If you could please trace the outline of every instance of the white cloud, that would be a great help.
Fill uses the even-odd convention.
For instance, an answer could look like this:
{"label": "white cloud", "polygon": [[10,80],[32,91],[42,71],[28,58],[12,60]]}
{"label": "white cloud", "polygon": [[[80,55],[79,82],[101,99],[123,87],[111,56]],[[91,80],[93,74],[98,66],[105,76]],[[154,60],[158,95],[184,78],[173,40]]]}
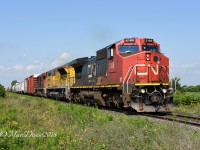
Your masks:
{"label": "white cloud", "polygon": [[4,68],[4,66],[0,66],[0,70],[3,70]]}
{"label": "white cloud", "polygon": [[33,63],[40,63],[40,61],[38,60],[34,60]]}
{"label": "white cloud", "polygon": [[184,86],[185,84],[188,85],[195,85],[200,84],[199,76],[200,72],[199,69],[200,71],[200,62],[193,62],[195,63],[179,64],[170,63],[170,76],[171,78],[176,77],[176,76],[181,78],[181,82]]}
{"label": "white cloud", "polygon": [[[34,74],[40,74],[44,72],[54,68],[62,65],[70,61],[70,55],[66,52],[63,53],[51,63],[46,62],[42,62],[38,60],[33,60],[32,63],[28,64],[27,65],[25,59],[23,65],[19,64],[9,66],[1,65],[0,66],[0,76],[1,74],[0,83],[2,84],[6,87],[14,80],[16,80],[20,82],[24,80],[27,77]],[[23,56],[24,58],[28,56],[25,53]]]}
{"label": "white cloud", "polygon": [[25,68],[21,65],[14,65],[12,66],[0,66],[0,71],[11,71],[9,70],[16,71],[21,71]]}
{"label": "white cloud", "polygon": [[184,64],[176,64],[170,63],[170,67],[178,69],[189,69],[194,68],[200,65],[200,62],[194,62],[196,63]]}
{"label": "white cloud", "polygon": [[4,66],[0,66],[0,71],[7,71],[14,70],[18,69],[19,66],[17,65],[15,66],[10,66],[8,67]]}
{"label": "white cloud", "polygon": [[35,70],[39,67],[36,65],[28,65],[26,68],[27,71],[34,70]]}
{"label": "white cloud", "polygon": [[23,57],[26,58],[28,56],[25,54],[23,54]]}
{"label": "white cloud", "polygon": [[16,71],[20,71],[24,70],[24,67],[21,65],[16,65],[12,66],[12,69]]}
{"label": "white cloud", "polygon": [[56,59],[51,63],[51,67],[53,67],[54,68],[64,64],[68,62],[70,58],[70,55],[66,52],[63,53]]}
{"label": "white cloud", "polygon": [[178,64],[170,63],[170,68],[172,72],[177,72],[175,73],[182,72],[193,72],[193,73],[197,71],[195,70],[200,70],[200,62],[194,62],[196,63],[192,63],[188,64],[190,63],[186,64]]}
{"label": "white cloud", "polygon": [[19,64],[11,66],[0,66],[0,71],[8,71],[6,72],[13,71],[17,72],[28,71],[39,71],[44,70],[48,71],[48,69],[54,68],[64,64],[68,62],[70,57],[70,55],[66,52],[63,53],[51,63],[49,64],[51,65],[45,64],[43,63],[38,60],[34,60],[33,63],[26,66],[20,65]]}
{"label": "white cloud", "polygon": [[45,65],[43,63],[39,63],[39,62],[35,64],[28,65],[26,68],[27,71],[37,70],[41,70],[45,69]]}

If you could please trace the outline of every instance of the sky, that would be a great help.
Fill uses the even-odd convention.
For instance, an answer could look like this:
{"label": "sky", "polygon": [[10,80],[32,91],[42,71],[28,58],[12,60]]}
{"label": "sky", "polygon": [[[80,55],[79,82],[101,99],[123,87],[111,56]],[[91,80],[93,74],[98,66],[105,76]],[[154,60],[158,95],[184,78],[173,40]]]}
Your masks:
{"label": "sky", "polygon": [[200,49],[199,45],[200,41],[200,0],[185,1],[181,0],[155,0],[151,1],[147,0],[140,1],[136,0],[116,1],[118,0],[102,0],[98,1],[92,0],[75,0],[71,1],[67,0],[2,0],[0,3],[0,82],[4,87],[8,87],[13,80],[22,81],[27,77],[33,74],[40,74],[51,69],[64,64],[76,58],[83,57],[94,56],[98,50],[121,39],[131,37],[148,38],[152,38],[161,45],[161,50],[170,60],[170,77],[181,77],[181,85],[196,85],[200,84]]}

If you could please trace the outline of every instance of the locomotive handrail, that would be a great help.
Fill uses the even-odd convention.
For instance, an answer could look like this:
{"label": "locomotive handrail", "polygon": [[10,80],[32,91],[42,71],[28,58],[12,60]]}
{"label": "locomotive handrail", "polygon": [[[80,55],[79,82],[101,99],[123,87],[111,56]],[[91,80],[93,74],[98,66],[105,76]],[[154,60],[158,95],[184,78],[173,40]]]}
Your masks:
{"label": "locomotive handrail", "polygon": [[132,69],[128,77],[127,82],[127,94],[129,94],[128,91],[128,83],[130,79],[132,73],[135,68],[135,75],[136,73],[136,64]]}
{"label": "locomotive handrail", "polygon": [[[135,69],[134,73],[136,74],[134,75],[147,75],[148,74],[148,70],[147,69],[147,73],[139,73],[141,74],[137,73],[137,71],[136,67],[138,66],[151,67],[150,65],[146,66],[145,64],[137,64],[132,66],[128,69],[128,70],[123,81],[123,92],[124,94],[125,87],[125,83],[126,81],[127,89],[127,94],[129,94],[128,91],[128,83],[134,69]],[[154,71],[156,70],[152,70],[154,73],[158,73]]]}
{"label": "locomotive handrail", "polygon": [[[125,83],[127,79],[127,94],[128,94],[128,81],[130,79],[130,76],[131,76],[132,72],[135,67],[135,65],[132,66],[128,70],[123,81],[123,93],[124,93],[124,87],[125,87]],[[129,72],[131,72],[129,73]],[[128,75],[129,74],[129,75]]]}

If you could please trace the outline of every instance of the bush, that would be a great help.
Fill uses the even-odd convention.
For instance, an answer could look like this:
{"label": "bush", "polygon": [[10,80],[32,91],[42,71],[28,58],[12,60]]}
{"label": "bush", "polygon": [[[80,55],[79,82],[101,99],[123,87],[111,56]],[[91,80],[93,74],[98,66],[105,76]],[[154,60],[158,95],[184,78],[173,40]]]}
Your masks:
{"label": "bush", "polygon": [[5,89],[0,83],[0,97],[5,97],[6,95]]}
{"label": "bush", "polygon": [[184,105],[188,105],[193,104],[200,103],[200,97],[195,95],[188,94],[184,92],[179,92],[179,91],[175,93],[174,96],[174,104],[178,105],[182,105],[180,104]]}

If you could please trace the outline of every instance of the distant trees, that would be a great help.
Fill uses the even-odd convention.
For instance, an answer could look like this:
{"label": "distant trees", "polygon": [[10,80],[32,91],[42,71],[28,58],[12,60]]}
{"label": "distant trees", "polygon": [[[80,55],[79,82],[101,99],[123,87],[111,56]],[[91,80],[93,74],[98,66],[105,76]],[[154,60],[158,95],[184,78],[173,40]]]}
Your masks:
{"label": "distant trees", "polygon": [[194,86],[186,86],[188,85],[181,86],[180,82],[181,78],[177,77],[175,77],[171,79],[171,85],[175,92],[177,90],[184,92],[200,92],[200,85]]}
{"label": "distant trees", "polygon": [[200,85],[196,85],[198,86],[183,86],[183,89],[188,92],[200,92]]}
{"label": "distant trees", "polygon": [[0,83],[0,97],[5,97],[6,96],[6,92],[4,86],[3,87]]}
{"label": "distant trees", "polygon": [[17,80],[13,80],[11,83],[11,86],[15,85],[17,82]]}
{"label": "distant trees", "polygon": [[175,77],[171,79],[171,85],[174,90],[174,91],[179,90],[181,90],[181,86],[180,82],[181,78],[177,77]]}

